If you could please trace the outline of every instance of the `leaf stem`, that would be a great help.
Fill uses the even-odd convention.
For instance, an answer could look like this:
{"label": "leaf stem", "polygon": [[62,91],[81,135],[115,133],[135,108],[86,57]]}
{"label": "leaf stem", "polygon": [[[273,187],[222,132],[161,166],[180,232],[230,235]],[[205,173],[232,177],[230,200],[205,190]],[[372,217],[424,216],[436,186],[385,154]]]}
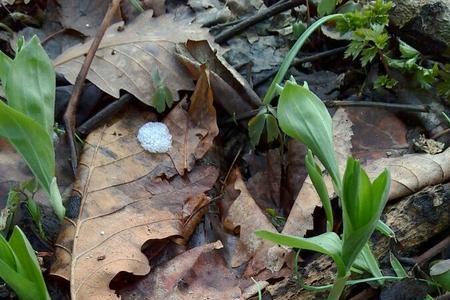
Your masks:
{"label": "leaf stem", "polygon": [[328,21],[338,19],[344,16],[341,14],[334,14],[319,19],[310,26],[305,31],[299,38],[290,50],[287,55],[280,67],[280,68],[272,82],[262,102],[266,105],[270,104],[276,92],[277,85],[281,83],[285,76],[291,64],[294,60],[300,50],[309,37],[315,30]]}
{"label": "leaf stem", "polygon": [[342,293],[346,285],[347,280],[349,276],[349,274],[344,275],[346,276],[338,276],[335,280],[333,286],[327,299],[330,300],[339,300]]}

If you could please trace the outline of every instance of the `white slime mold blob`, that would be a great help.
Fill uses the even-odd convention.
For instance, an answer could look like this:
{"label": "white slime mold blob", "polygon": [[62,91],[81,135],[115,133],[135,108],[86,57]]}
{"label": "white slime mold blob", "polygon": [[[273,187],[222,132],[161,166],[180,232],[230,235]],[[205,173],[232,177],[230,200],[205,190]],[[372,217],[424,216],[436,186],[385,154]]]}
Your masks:
{"label": "white slime mold blob", "polygon": [[142,147],[146,150],[152,153],[165,153],[169,151],[171,147],[172,143],[172,136],[169,131],[168,127],[164,123],[158,122],[150,122],[145,124],[139,129],[137,137]]}

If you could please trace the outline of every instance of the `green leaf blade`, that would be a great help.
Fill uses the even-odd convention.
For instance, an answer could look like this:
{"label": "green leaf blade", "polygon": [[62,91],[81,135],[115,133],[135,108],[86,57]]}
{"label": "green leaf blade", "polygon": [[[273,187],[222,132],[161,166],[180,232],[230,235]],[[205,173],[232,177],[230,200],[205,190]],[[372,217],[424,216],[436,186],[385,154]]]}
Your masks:
{"label": "green leaf blade", "polygon": [[317,8],[319,15],[319,16],[323,16],[327,15],[331,13],[335,10],[336,6],[336,0],[321,0]]}
{"label": "green leaf blade", "polygon": [[255,116],[249,121],[248,126],[250,141],[253,146],[256,146],[259,142],[264,129],[265,123],[265,119],[263,114],[260,113]]}
{"label": "green leaf blade", "polygon": [[16,271],[9,265],[4,261],[0,258],[0,278],[6,282],[9,287],[13,289],[16,294],[18,295],[19,299],[26,300],[46,300],[51,298],[38,298],[39,291],[36,285],[21,274]]}
{"label": "green leaf blade", "polygon": [[13,108],[27,115],[43,127],[51,137],[53,133],[55,92],[56,81],[53,66],[47,54],[40,44],[39,40],[35,35],[29,42],[25,44],[12,62],[10,69],[6,78],[5,92],[9,105]]}
{"label": "green leaf blade", "polygon": [[339,270],[343,270],[343,264],[341,258],[341,249],[342,243],[340,239],[336,233],[332,232],[323,233],[323,234],[309,238],[305,238],[266,231],[258,231],[254,233],[259,237],[287,247],[296,248],[313,251],[327,255],[331,257],[335,262]]}
{"label": "green leaf blade", "polygon": [[55,169],[55,160],[52,140],[47,131],[34,120],[10,107],[0,100],[0,136],[7,138],[18,152],[20,153],[38,181],[50,197],[51,203],[56,213],[61,220],[64,216],[64,208],[62,204],[62,200],[56,196],[57,191],[56,180],[54,179]]}
{"label": "green leaf blade", "polygon": [[21,274],[25,277],[36,286],[37,294],[33,295],[36,299],[50,299],[40,267],[37,258],[33,249],[23,232],[16,226],[13,231],[9,243],[16,256],[17,256],[22,266],[24,266],[23,270]]}
{"label": "green leaf blade", "polygon": [[2,84],[4,87],[6,83],[6,79],[10,69],[11,69],[12,62],[13,60],[4,53],[0,51],[0,79],[2,82]]}
{"label": "green leaf blade", "polygon": [[278,108],[278,118],[280,127],[286,134],[303,143],[310,149],[314,155],[318,157],[321,162],[329,173],[336,185],[340,186],[340,177],[332,139],[332,120],[323,102],[313,93],[304,87],[290,82],[287,82],[280,96]]}
{"label": "green leaf blade", "polygon": [[404,278],[408,277],[408,275],[406,271],[403,267],[399,260],[396,258],[392,252],[390,252],[390,263],[395,273],[398,277]]}
{"label": "green leaf blade", "polygon": [[312,33],[322,25],[327,22],[333,20],[342,18],[344,16],[341,14],[334,14],[319,19],[309,26],[303,33],[295,43],[288,53],[286,57],[283,61],[276,75],[268,89],[263,99],[263,103],[267,105],[271,102],[275,95],[277,87],[283,80],[291,64],[304,44]]}
{"label": "green leaf blade", "polygon": [[7,265],[9,265],[13,270],[17,271],[19,263],[18,260],[10,246],[6,240],[3,236],[4,235],[0,235],[0,260],[4,261]]}
{"label": "green leaf blade", "polygon": [[361,167],[358,161],[349,157],[343,181],[343,189],[342,206],[344,227],[342,255],[345,265],[349,269],[369,239],[376,227],[381,214],[387,201],[390,185],[390,176],[387,170],[383,172],[371,183],[366,173]]}
{"label": "green leaf blade", "polygon": [[325,183],[322,176],[320,168],[314,160],[311,150],[308,149],[308,152],[305,158],[305,162],[308,173],[315,189],[322,203],[325,213],[327,221],[327,231],[331,232],[333,229],[334,221],[332,208],[331,203]]}

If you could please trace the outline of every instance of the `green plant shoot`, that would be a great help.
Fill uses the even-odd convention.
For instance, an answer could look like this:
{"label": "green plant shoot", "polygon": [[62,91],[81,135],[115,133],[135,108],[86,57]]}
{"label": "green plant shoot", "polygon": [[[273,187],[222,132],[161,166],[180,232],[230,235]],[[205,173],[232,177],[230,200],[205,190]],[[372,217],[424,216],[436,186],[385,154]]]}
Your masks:
{"label": "green plant shoot", "polygon": [[0,135],[8,140],[21,155],[41,186],[49,196],[50,202],[57,216],[62,220],[65,212],[55,175],[55,156],[53,142],[54,108],[55,94],[55,74],[50,60],[45,51],[41,46],[37,37],[33,37],[30,41],[22,45],[18,51],[13,61],[3,53],[0,54],[0,78],[9,104],[0,101]]}
{"label": "green plant shoot", "polygon": [[260,112],[249,121],[249,133],[252,145],[256,146],[258,143],[265,127],[267,131],[268,143],[278,137],[278,128],[276,131],[274,128],[276,124],[276,112],[270,105],[271,102],[279,89],[279,85],[283,81],[290,66],[300,50],[311,34],[323,24],[329,21],[338,19],[342,17],[342,14],[334,14],[322,18],[316,21],[304,31],[289,51],[286,58],[285,58],[267,91],[263,99],[263,105],[260,109]]}
{"label": "green plant shoot", "polygon": [[153,105],[159,113],[161,113],[165,111],[166,107],[168,108],[172,107],[173,103],[173,98],[171,93],[167,86],[164,84],[163,80],[160,76],[158,70],[154,70],[152,73],[152,82],[154,86],[155,90],[155,92],[152,98],[152,103]]}
{"label": "green plant shoot", "polygon": [[329,173],[335,185],[340,189],[341,183],[339,171],[333,145],[332,126],[332,120],[323,102],[307,88],[288,81],[282,91],[278,106],[278,119],[280,127],[284,133],[305,144],[320,161]]}
{"label": "green plant shoot", "polygon": [[8,242],[1,234],[0,237],[0,276],[14,291],[20,299],[25,300],[50,300],[50,299],[38,261],[34,251],[23,232],[16,226],[13,231],[13,232]]}
{"label": "green plant shoot", "polygon": [[[287,81],[281,93],[277,111],[280,127],[284,133],[305,144],[308,148],[306,163],[309,174],[324,206],[327,217],[328,232],[312,238],[304,238],[263,231],[256,232],[258,236],[286,246],[319,252],[330,256],[335,262],[337,269],[337,275],[328,299],[339,299],[353,268],[368,270],[378,278],[383,278],[378,264],[367,243],[374,230],[380,223],[379,219],[388,198],[390,186],[390,174],[386,169],[375,180],[371,181],[359,162],[351,157],[348,158],[344,176],[340,176],[333,145],[331,118],[323,102],[306,87]],[[320,168],[313,158],[318,158],[332,179],[336,193],[341,200],[343,225],[343,233],[342,238],[332,231],[332,213],[327,191],[323,181]]]}

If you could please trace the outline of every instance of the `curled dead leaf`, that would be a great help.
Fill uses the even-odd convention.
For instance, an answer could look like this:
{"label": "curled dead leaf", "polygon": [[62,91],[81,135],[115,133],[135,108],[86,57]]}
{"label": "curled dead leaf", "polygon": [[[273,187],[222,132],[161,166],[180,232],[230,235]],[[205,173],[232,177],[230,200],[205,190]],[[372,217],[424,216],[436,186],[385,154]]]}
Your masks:
{"label": "curled dead leaf", "polygon": [[253,90],[245,79],[230,65],[226,61],[220,54],[220,50],[214,49],[208,41],[200,41],[188,40],[185,45],[179,45],[177,48],[177,57],[186,67],[193,78],[198,79],[201,73],[201,66],[205,65],[210,72],[210,79],[211,85],[214,95],[214,100],[231,115],[233,115],[245,113],[261,105],[261,100]]}
{"label": "curled dead leaf", "polygon": [[277,231],[262,211],[250,194],[237,168],[233,173],[225,191],[225,197],[229,197],[234,198],[226,213],[224,221],[224,226],[231,232],[239,233],[239,242],[237,243],[232,255],[231,262],[231,267],[238,267],[248,262],[247,269],[245,276],[257,273],[267,268],[276,271],[280,270],[283,265],[284,261],[280,260],[268,259],[267,251],[274,244],[256,237],[255,231],[260,230]]}
{"label": "curled dead leaf", "polygon": [[394,199],[406,196],[416,192],[427,186],[432,186],[450,180],[450,147],[443,152],[435,155],[427,154],[411,154],[400,157],[392,158],[384,158],[371,162],[365,167],[370,177],[374,178],[385,168],[390,169],[392,181],[389,199]]}
{"label": "curled dead leaf", "polygon": [[164,122],[168,127],[172,135],[173,143],[172,147],[169,152],[169,154],[179,174],[182,175],[187,171],[191,170],[196,160],[204,156],[208,149],[212,146],[214,138],[218,135],[219,131],[216,119],[216,111],[213,104],[213,97],[209,79],[209,72],[203,68],[200,76],[197,82],[194,93],[191,98],[191,103],[188,111],[184,110],[185,101],[181,101],[166,117]]}

